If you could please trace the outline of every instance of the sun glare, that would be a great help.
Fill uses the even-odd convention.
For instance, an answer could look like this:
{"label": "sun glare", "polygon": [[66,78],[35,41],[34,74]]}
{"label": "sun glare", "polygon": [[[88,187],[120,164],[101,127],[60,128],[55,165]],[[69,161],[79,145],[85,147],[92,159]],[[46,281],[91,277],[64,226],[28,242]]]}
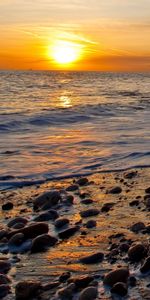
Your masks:
{"label": "sun glare", "polygon": [[80,46],[70,42],[60,41],[53,45],[53,46],[49,54],[53,59],[54,59],[55,63],[59,64],[63,64],[63,65],[67,64],[67,65],[74,62],[75,61],[79,59],[80,53]]}

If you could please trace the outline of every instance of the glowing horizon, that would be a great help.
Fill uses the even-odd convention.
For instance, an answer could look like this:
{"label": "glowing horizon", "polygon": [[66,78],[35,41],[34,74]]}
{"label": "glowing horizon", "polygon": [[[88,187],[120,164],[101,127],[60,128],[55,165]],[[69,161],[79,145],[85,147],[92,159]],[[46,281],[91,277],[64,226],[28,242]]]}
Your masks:
{"label": "glowing horizon", "polygon": [[57,0],[53,1],[41,0],[34,1],[28,0],[6,0],[5,1],[0,0],[1,19],[0,22],[0,39],[2,43],[0,51],[0,69],[9,69],[58,70],[66,69],[71,70],[124,71],[150,71],[150,4],[149,0],[136,0],[131,1],[127,0],[123,3],[118,0],[89,0],[88,3],[84,0],[77,0],[72,3],[68,0]]}

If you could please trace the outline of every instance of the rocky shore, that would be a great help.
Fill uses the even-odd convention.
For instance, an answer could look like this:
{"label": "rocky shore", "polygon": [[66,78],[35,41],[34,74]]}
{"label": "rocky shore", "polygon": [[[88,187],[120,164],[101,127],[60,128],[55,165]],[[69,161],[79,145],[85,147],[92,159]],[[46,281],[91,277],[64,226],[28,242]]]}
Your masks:
{"label": "rocky shore", "polygon": [[45,300],[65,300],[126,299],[135,300],[150,299],[150,189],[150,169],[139,169],[130,171],[107,173],[99,173],[86,177],[51,182],[37,186],[4,191],[0,193],[1,216],[0,233],[0,299],[9,299],[26,300],[30,299]]}

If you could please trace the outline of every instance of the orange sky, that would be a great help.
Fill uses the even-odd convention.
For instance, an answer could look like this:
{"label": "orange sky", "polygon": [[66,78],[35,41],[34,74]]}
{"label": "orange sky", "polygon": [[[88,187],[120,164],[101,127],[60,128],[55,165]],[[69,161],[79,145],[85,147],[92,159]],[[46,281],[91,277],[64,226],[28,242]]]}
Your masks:
{"label": "orange sky", "polygon": [[[52,70],[56,69],[85,70],[118,71],[150,71],[150,0],[128,0],[124,1],[114,0],[73,0],[54,0],[56,1],[48,0],[0,0],[0,10],[1,14],[0,23],[0,38],[1,42],[0,53],[0,69],[33,69]],[[75,61],[69,64],[58,64],[54,59],[53,46],[60,41],[63,43],[71,43],[75,49],[78,49],[80,53]]]}

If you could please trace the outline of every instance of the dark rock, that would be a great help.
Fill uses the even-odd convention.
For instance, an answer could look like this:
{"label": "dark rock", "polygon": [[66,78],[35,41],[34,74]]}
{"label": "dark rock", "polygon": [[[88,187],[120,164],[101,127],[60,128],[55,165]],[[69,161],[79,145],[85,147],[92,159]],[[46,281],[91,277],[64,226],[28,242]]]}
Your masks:
{"label": "dark rock", "polygon": [[43,193],[43,194],[37,197],[34,201],[34,208],[35,210],[39,208],[40,208],[44,210],[49,209],[54,206],[58,204],[58,203],[61,199],[61,195],[59,191],[55,190],[51,190],[53,191]]}
{"label": "dark rock", "polygon": [[140,202],[138,201],[140,200],[134,200],[129,203],[129,204],[131,207],[134,206],[138,206]]}
{"label": "dark rock", "polygon": [[43,223],[36,223],[23,228],[18,230],[14,230],[8,233],[7,236],[9,238],[10,238],[14,235],[18,233],[20,233],[24,234],[25,239],[32,239],[38,236],[43,234],[48,233],[49,229],[48,224],[41,222]]}
{"label": "dark rock", "polygon": [[123,282],[126,283],[128,279],[129,275],[129,270],[126,268],[119,268],[117,269],[116,269],[112,271],[111,271],[105,275],[104,280],[104,284],[111,286],[112,286],[117,283],[119,282]]}
{"label": "dark rock", "polygon": [[11,266],[12,265],[8,262],[10,261],[4,260],[0,260],[0,273],[6,273],[10,270]]}
{"label": "dark rock", "polygon": [[120,194],[122,192],[122,188],[118,186],[117,186],[113,188],[108,191],[109,194]]}
{"label": "dark rock", "polygon": [[63,282],[65,282],[71,277],[71,273],[69,272],[65,272],[61,274],[59,278],[59,282],[65,283]]}
{"label": "dark rock", "polygon": [[5,284],[9,284],[10,282],[10,280],[7,275],[3,274],[0,274],[0,285]]}
{"label": "dark rock", "polygon": [[122,297],[126,296],[126,295],[128,292],[127,285],[125,283],[121,282],[117,282],[116,285],[115,283],[111,289],[111,293],[114,293]]}
{"label": "dark rock", "polygon": [[127,179],[131,179],[137,176],[137,171],[132,171],[130,172],[125,174],[124,177]]}
{"label": "dark rock", "polygon": [[34,240],[33,238],[31,249],[31,253],[35,253],[40,252],[47,250],[48,247],[54,246],[57,242],[58,241],[57,238],[51,236],[47,234],[42,234],[44,235],[37,236]]}
{"label": "dark rock", "polygon": [[116,204],[112,202],[113,203],[106,203],[102,206],[101,211],[102,212],[107,212]]}
{"label": "dark rock", "polygon": [[88,256],[86,256],[82,258],[79,259],[80,262],[84,264],[93,264],[97,263],[102,262],[103,258],[104,258],[104,254],[102,252],[98,252],[93,254],[92,254]]}
{"label": "dark rock", "polygon": [[70,282],[73,282],[75,285],[76,290],[84,289],[85,288],[93,281],[94,277],[89,275],[82,275],[84,276],[79,276],[76,278],[72,278],[71,277]]}
{"label": "dark rock", "polygon": [[57,291],[57,295],[59,296],[59,299],[66,300],[71,300],[73,297],[73,292],[75,287],[73,283],[70,283],[68,286]]}
{"label": "dark rock", "polygon": [[13,245],[17,246],[21,245],[23,243],[24,239],[24,234],[22,233],[18,233],[14,235],[9,239],[8,245],[11,246],[15,246]]}
{"label": "dark rock", "polygon": [[46,221],[53,220],[57,219],[59,216],[56,210],[50,209],[52,210],[47,211],[49,212],[42,213],[34,218],[34,221],[38,222],[42,222]]}
{"label": "dark rock", "polygon": [[150,272],[150,256],[148,256],[145,260],[143,264],[140,269],[141,273],[145,273]]}
{"label": "dark rock", "polygon": [[150,187],[149,187],[145,189],[145,193],[148,194],[150,194]]}
{"label": "dark rock", "polygon": [[86,288],[82,291],[81,292],[79,296],[79,300],[92,300],[96,299],[98,295],[98,291],[97,287],[93,287],[91,286]]}
{"label": "dark rock", "polygon": [[5,284],[1,284],[0,287],[0,299],[1,299],[7,296],[10,291],[10,289],[9,285]]}
{"label": "dark rock", "polygon": [[90,220],[85,224],[86,228],[90,228],[89,229],[97,226],[95,225],[97,224],[95,220]]}
{"label": "dark rock", "polygon": [[90,199],[83,199],[81,202],[81,204],[88,205],[93,203],[93,200],[89,198]]}
{"label": "dark rock", "polygon": [[95,216],[99,214],[99,210],[95,208],[86,210],[80,212],[81,217],[84,218]]}
{"label": "dark rock", "polygon": [[60,239],[67,239],[74,235],[79,229],[79,226],[75,226],[71,227],[63,231],[61,231],[58,235]]}
{"label": "dark rock", "polygon": [[59,218],[55,221],[54,226],[58,229],[59,229],[64,226],[69,224],[69,220],[66,218]]}
{"label": "dark rock", "polygon": [[2,205],[2,210],[9,210],[13,209],[13,203],[12,202],[8,202]]}
{"label": "dark rock", "polygon": [[7,225],[8,227],[12,227],[18,223],[23,223],[25,226],[28,222],[29,221],[25,218],[21,217],[16,217],[12,219],[11,219]]}
{"label": "dark rock", "polygon": [[73,195],[67,195],[65,200],[65,204],[70,205],[72,205],[74,201],[74,199]]}
{"label": "dark rock", "polygon": [[85,177],[79,179],[75,182],[80,186],[83,186],[88,184],[88,179]]}
{"label": "dark rock", "polygon": [[36,295],[37,293],[41,288],[41,283],[38,281],[34,281],[28,280],[30,281],[22,281],[17,284],[15,288],[15,290],[16,300],[28,300],[32,297]]}
{"label": "dark rock", "polygon": [[129,279],[129,284],[131,287],[135,287],[137,282],[136,278],[134,276],[130,276]]}
{"label": "dark rock", "polygon": [[42,285],[42,291],[48,291],[53,289],[59,286],[60,284],[60,282],[58,281],[52,281],[54,282],[43,284]]}
{"label": "dark rock", "polygon": [[7,236],[8,231],[4,229],[0,230],[0,240]]}
{"label": "dark rock", "polygon": [[145,224],[142,222],[138,222],[134,224],[133,224],[130,229],[132,231],[136,233],[140,232],[141,230],[145,229]]}
{"label": "dark rock", "polygon": [[128,251],[128,256],[131,261],[136,262],[140,261],[145,256],[146,252],[145,246],[143,244],[137,243],[139,244],[136,244],[130,247]]}
{"label": "dark rock", "polygon": [[127,243],[123,243],[119,246],[119,250],[122,252],[128,252],[130,245]]}
{"label": "dark rock", "polygon": [[26,224],[19,222],[21,223],[15,223],[17,224],[13,225],[13,229],[20,229],[26,226],[24,225]]}
{"label": "dark rock", "polygon": [[66,191],[74,192],[74,191],[78,190],[79,186],[77,184],[74,184],[70,185],[67,189],[66,187]]}

